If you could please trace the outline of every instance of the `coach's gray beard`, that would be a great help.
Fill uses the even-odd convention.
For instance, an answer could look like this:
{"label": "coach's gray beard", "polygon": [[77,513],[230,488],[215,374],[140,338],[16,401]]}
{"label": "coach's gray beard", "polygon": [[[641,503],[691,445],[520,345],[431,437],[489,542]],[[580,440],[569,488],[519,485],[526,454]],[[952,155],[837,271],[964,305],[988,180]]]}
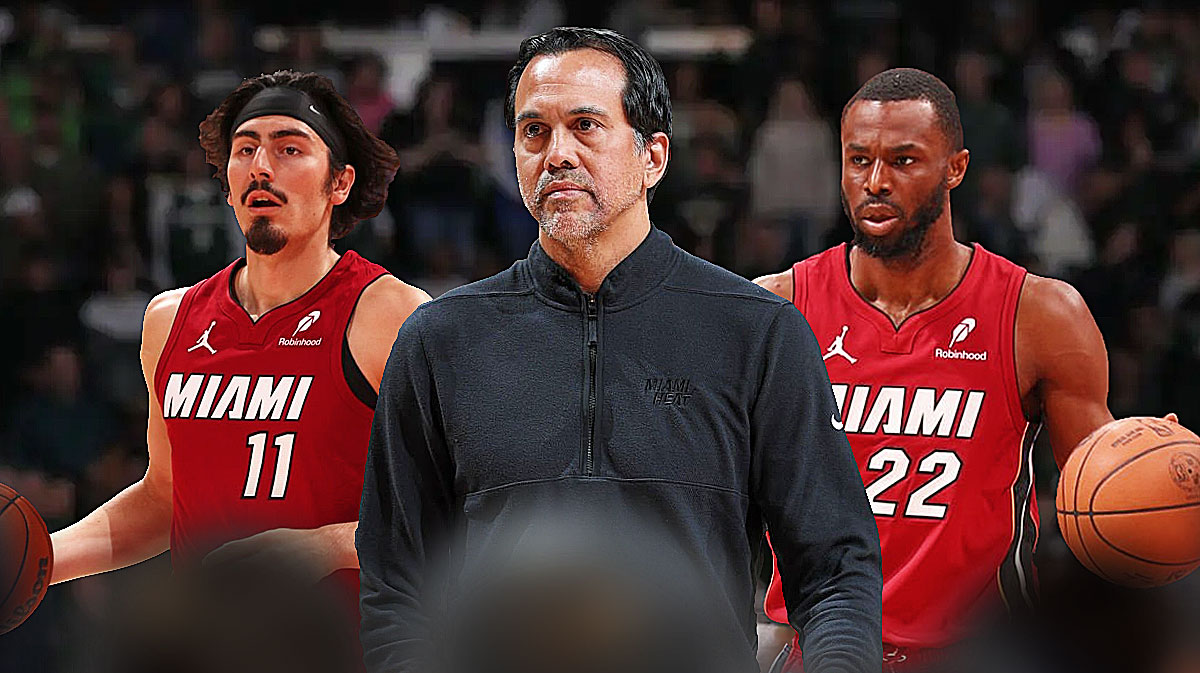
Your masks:
{"label": "coach's gray beard", "polygon": [[281,251],[288,241],[287,235],[280,228],[273,225],[268,217],[260,216],[254,218],[250,227],[246,234],[246,239],[249,249],[257,254],[264,255],[271,255]]}

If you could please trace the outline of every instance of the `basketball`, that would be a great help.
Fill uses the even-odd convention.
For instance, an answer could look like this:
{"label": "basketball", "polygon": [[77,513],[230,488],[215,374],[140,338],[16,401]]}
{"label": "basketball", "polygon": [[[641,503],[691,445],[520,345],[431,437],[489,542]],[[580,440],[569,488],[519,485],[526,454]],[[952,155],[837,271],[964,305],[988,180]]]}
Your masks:
{"label": "basketball", "polygon": [[0,635],[17,627],[29,617],[45,596],[49,583],[52,560],[51,540],[46,524],[30,502],[10,487],[0,483]]}
{"label": "basketball", "polygon": [[1076,557],[1090,570],[1110,582],[1131,587],[1151,587],[1167,584],[1182,578],[1200,565],[1200,437],[1177,423],[1158,418],[1134,417],[1112,421],[1090,434],[1075,448],[1061,474],[1056,501],[1060,531]]}

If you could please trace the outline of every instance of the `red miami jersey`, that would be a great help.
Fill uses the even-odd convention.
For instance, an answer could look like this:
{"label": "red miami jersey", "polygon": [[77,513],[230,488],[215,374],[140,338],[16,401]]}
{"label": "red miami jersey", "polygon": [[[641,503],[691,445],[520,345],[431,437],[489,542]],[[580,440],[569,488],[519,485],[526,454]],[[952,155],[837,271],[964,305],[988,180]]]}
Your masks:
{"label": "red miami jersey", "polygon": [[[306,529],[358,519],[373,408],[350,386],[348,374],[374,394],[349,355],[346,338],[349,321],[365,287],[388,272],[351,251],[344,254],[317,284],[295,300],[268,311],[255,322],[235,298],[232,279],[245,260],[238,260],[214,276],[190,288],[183,297],[155,373],[155,393],[160,401],[170,443],[173,480],[172,557],[176,567],[192,564],[223,543],[280,527]],[[343,570],[335,581],[357,596],[358,571]]]}
{"label": "red miami jersey", "polygon": [[[976,244],[965,276],[949,295],[934,306],[908,317],[897,329],[887,315],[867,302],[849,283],[848,247],[843,244],[793,265],[794,303],[804,314],[824,351],[823,355],[841,414],[830,421],[845,431],[859,467],[879,531],[883,566],[883,639],[889,646],[918,649],[943,647],[960,639],[973,617],[991,609],[1029,605],[1034,589],[1032,554],[1037,536],[1037,511],[1032,479],[1031,447],[1038,428],[1024,419],[1017,383],[1014,355],[1015,314],[1026,271]],[[788,622],[777,565],[766,600],[767,615],[776,622]]]}

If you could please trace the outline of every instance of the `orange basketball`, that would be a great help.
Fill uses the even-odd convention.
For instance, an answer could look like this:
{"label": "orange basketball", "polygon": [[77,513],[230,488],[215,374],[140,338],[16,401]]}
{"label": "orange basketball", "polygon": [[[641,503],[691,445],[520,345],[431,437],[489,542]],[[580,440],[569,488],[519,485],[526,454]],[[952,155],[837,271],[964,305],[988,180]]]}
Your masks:
{"label": "orange basketball", "polygon": [[0,634],[10,631],[25,621],[41,602],[48,589],[52,564],[51,540],[46,524],[30,502],[10,487],[0,483]]}
{"label": "orange basketball", "polygon": [[1091,571],[1112,582],[1131,587],[1160,586],[1180,579],[1200,565],[1200,437],[1176,423],[1157,418],[1135,417],[1112,421],[1090,434],[1075,448],[1061,474],[1056,502],[1060,532],[1077,558]]}

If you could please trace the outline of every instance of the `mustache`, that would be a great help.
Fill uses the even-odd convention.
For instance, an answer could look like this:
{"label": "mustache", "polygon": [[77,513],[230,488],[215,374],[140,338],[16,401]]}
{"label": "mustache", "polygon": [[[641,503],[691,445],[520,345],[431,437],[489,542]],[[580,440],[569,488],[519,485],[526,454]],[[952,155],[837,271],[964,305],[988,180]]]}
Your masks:
{"label": "mustache", "polygon": [[567,181],[575,184],[594,195],[594,184],[588,174],[581,170],[577,169],[565,169],[554,173],[543,172],[539,177],[535,190],[539,202],[543,201],[546,196],[543,192],[551,182],[558,181]]}
{"label": "mustache", "polygon": [[[897,215],[900,219],[905,219],[906,215],[905,211],[898,205],[884,197],[878,196],[870,196],[854,210],[854,216],[858,219],[862,219],[862,211],[871,206],[880,205],[885,206],[895,211]],[[843,200],[845,200],[844,192],[843,194]]]}
{"label": "mustache", "polygon": [[270,181],[258,181],[256,180],[251,182],[241,197],[240,201],[245,205],[250,194],[255,191],[264,191],[270,194],[276,198],[284,205],[288,202],[286,195],[276,189]]}

